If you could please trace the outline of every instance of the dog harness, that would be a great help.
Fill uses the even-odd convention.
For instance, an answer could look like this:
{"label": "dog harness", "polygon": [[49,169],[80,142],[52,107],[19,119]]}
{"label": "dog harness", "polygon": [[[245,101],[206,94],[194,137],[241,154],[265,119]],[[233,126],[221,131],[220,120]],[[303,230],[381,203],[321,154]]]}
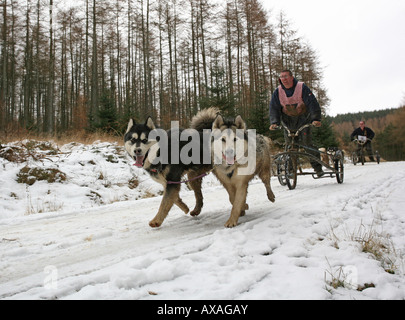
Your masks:
{"label": "dog harness", "polygon": [[[196,180],[201,179],[207,176],[212,172],[215,170],[215,166],[214,168],[207,172],[194,178],[188,180],[176,181],[167,181],[167,184],[170,185],[177,185],[184,184],[195,181]],[[160,169],[160,171],[156,169],[150,169],[152,168],[147,169],[143,168],[151,174],[156,175],[162,172]],[[133,165],[136,166],[136,164]]]}
{"label": "dog harness", "polygon": [[307,108],[302,98],[303,91],[303,87],[304,83],[299,81],[295,89],[294,93],[291,97],[287,97],[287,95],[285,91],[281,85],[279,87],[279,95],[280,103],[283,108],[283,113],[289,116],[293,117],[297,117],[306,113]]}

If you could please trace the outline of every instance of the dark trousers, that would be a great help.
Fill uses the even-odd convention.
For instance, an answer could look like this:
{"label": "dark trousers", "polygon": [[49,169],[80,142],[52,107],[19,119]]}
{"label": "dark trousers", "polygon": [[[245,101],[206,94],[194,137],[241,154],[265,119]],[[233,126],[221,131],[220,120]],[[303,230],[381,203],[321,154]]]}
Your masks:
{"label": "dark trousers", "polygon": [[375,162],[371,141],[368,141],[364,146],[358,145],[358,148],[357,151],[359,155],[362,147],[363,148],[366,150],[366,154],[364,155],[368,155],[370,160],[370,161]]}

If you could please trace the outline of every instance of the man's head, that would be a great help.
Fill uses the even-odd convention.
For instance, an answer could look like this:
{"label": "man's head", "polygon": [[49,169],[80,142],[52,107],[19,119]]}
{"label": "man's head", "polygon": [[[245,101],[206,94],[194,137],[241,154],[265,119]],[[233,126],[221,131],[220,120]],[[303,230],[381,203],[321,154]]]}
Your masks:
{"label": "man's head", "polygon": [[363,131],[365,127],[365,121],[361,121],[360,123],[360,127]]}
{"label": "man's head", "polygon": [[293,87],[294,83],[294,78],[292,72],[289,70],[285,70],[281,72],[280,76],[280,80],[282,84],[283,84],[286,89],[289,89]]}

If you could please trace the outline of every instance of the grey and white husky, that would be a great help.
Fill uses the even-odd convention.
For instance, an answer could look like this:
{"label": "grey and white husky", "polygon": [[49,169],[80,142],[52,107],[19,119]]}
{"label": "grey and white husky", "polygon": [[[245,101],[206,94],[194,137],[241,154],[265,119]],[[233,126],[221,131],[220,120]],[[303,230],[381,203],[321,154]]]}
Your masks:
{"label": "grey and white husky", "polygon": [[[270,183],[271,175],[271,156],[270,149],[271,141],[265,136],[253,134],[253,138],[248,133],[245,121],[239,116],[232,120],[226,120],[222,115],[218,115],[213,123],[212,129],[214,138],[212,141],[212,157],[215,162],[214,170],[213,172],[228,192],[230,201],[233,206],[230,217],[224,226],[231,228],[237,226],[239,217],[245,215],[245,212],[249,207],[246,202],[249,183],[257,174],[266,187],[268,200],[275,203],[275,196],[272,191]],[[219,155],[217,150],[222,150],[222,154]],[[223,145],[219,147],[215,146],[216,143]]]}

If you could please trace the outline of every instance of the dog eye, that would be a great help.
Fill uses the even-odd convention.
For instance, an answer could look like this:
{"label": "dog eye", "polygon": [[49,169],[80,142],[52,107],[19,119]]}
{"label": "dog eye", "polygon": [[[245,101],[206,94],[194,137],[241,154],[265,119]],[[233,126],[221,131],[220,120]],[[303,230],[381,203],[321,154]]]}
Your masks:
{"label": "dog eye", "polygon": [[146,139],[145,139],[141,141],[143,144],[147,144],[148,140]]}
{"label": "dog eye", "polygon": [[225,144],[226,140],[225,138],[224,138],[222,138],[222,142],[224,142]]}
{"label": "dog eye", "polygon": [[132,144],[135,144],[136,143],[136,139],[134,138],[131,140]]}

